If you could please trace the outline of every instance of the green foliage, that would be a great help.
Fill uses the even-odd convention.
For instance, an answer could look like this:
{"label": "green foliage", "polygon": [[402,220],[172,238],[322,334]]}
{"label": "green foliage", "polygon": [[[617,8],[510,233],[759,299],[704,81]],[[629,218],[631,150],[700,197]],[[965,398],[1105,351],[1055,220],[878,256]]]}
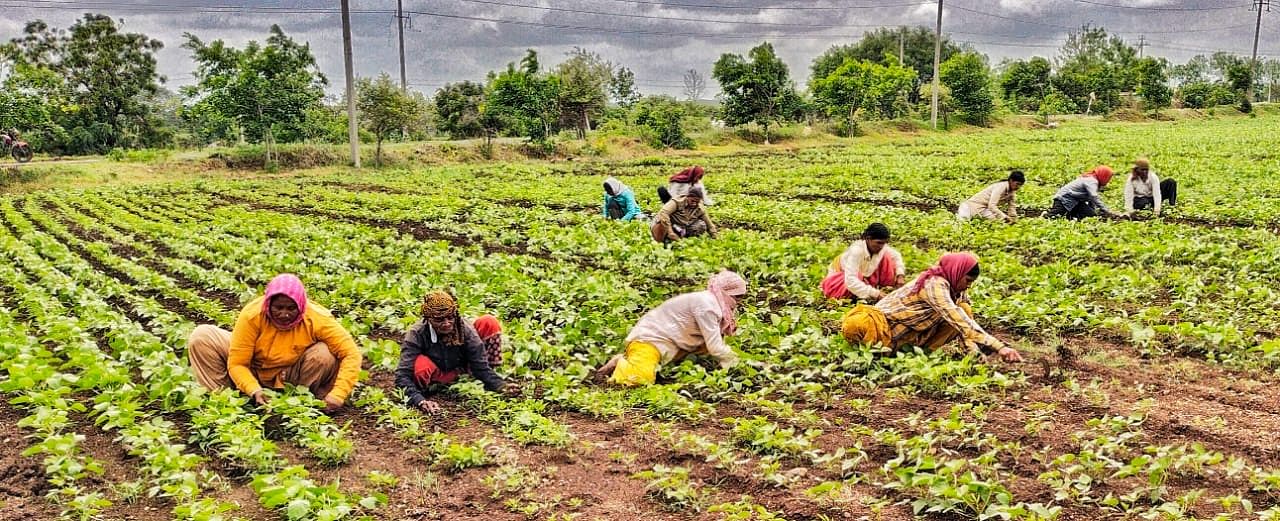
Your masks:
{"label": "green foliage", "polygon": [[983,56],[975,52],[965,52],[954,55],[940,66],[940,80],[950,89],[953,98],[964,119],[972,124],[985,125],[994,109],[994,101],[991,91],[991,78]]}
{"label": "green foliage", "polygon": [[734,54],[723,54],[713,67],[712,77],[720,84],[723,95],[723,116],[727,123],[734,126],[755,123],[764,127],[765,143],[769,142],[769,125],[785,120],[799,102],[799,98],[789,77],[787,66],[775,53],[771,44],[766,42],[750,50],[747,58]]}
{"label": "green foliage", "polygon": [[1170,105],[1172,98],[1172,89],[1167,85],[1168,79],[1165,73],[1165,62],[1159,59],[1148,57],[1137,61],[1135,68],[1137,75],[1137,85],[1136,92],[1143,100],[1143,105],[1146,110],[1157,111]]}
{"label": "green foliage", "polygon": [[1187,108],[1204,109],[1231,103],[1237,98],[1230,87],[1222,83],[1200,82],[1182,84],[1177,93],[1183,106]]}
{"label": "green foliage", "polygon": [[557,103],[562,112],[559,117],[577,128],[579,138],[583,139],[587,130],[591,129],[591,120],[599,118],[605,108],[615,83],[614,66],[598,54],[581,48],[576,48],[568,54],[569,58],[556,67],[554,74],[559,84]]}
{"label": "green foliage", "polygon": [[1029,112],[1038,112],[1043,101],[1050,93],[1050,81],[1052,66],[1046,58],[1036,56],[1028,60],[1016,60],[1006,65],[1004,72],[1000,79],[1000,85],[1003,93],[1004,99],[1014,104],[1018,110]]}
{"label": "green foliage", "polygon": [[642,129],[642,136],[651,147],[658,148],[690,149],[694,148],[694,143],[684,130],[685,119],[687,114],[685,105],[672,98],[663,96],[648,96],[635,103],[631,112],[634,123]]}
{"label": "green foliage", "polygon": [[1085,25],[1078,31],[1070,33],[1058,56],[1058,72],[1051,81],[1054,88],[1072,100],[1075,105],[1089,113],[1107,113],[1120,106],[1120,92],[1134,90],[1137,80],[1134,64],[1137,60],[1137,51],[1117,36],[1108,35],[1104,28]]}
{"label": "green foliage", "polygon": [[488,94],[481,113],[503,123],[503,127],[511,129],[520,135],[525,136],[533,143],[546,143],[551,136],[558,116],[558,102],[560,95],[560,80],[555,76],[540,72],[536,51],[529,50],[517,69],[514,63],[508,65],[507,69],[499,73],[491,73],[487,88]]}
{"label": "green foliage", "polygon": [[882,63],[850,59],[823,78],[815,79],[810,86],[817,105],[830,116],[845,118],[850,125],[854,125],[856,112],[862,111],[870,117],[894,118],[902,115],[903,107],[899,102],[911,89],[917,78],[915,71],[900,65],[893,58]]}
{"label": "green foliage", "polygon": [[[866,33],[862,37],[857,43],[833,46],[815,59],[811,65],[811,82],[828,76],[851,59],[856,61],[883,62],[886,56],[898,57],[899,44],[901,41],[905,56],[897,61],[916,72],[915,78],[922,82],[932,81],[935,45],[934,30],[928,27],[917,26],[909,28],[894,28],[882,27]],[[962,51],[961,47],[952,42],[944,34],[941,49],[941,60],[946,61],[953,55]]]}
{"label": "green foliage", "polygon": [[419,101],[391,81],[389,74],[383,73],[377,79],[361,78],[356,80],[357,104],[360,115],[360,124],[375,135],[376,143],[375,159],[378,166],[382,165],[382,142],[388,136],[420,121],[424,112],[424,107]]}
{"label": "green foliage", "polygon": [[439,120],[438,130],[447,134],[454,139],[463,139],[487,135],[482,109],[485,99],[484,85],[468,81],[447,84],[437,92],[434,101]]}
{"label": "green foliage", "polygon": [[690,480],[688,468],[682,467],[669,467],[662,465],[655,465],[652,469],[636,473],[632,477],[636,479],[644,480],[650,497],[661,503],[667,508],[674,511],[689,510],[696,512],[702,509],[706,502],[707,492]]}
{"label": "green foliage", "polygon": [[634,73],[629,69],[625,67],[618,67],[613,76],[609,87],[610,93],[615,103],[625,108],[629,108],[641,99],[640,93],[636,90]]}

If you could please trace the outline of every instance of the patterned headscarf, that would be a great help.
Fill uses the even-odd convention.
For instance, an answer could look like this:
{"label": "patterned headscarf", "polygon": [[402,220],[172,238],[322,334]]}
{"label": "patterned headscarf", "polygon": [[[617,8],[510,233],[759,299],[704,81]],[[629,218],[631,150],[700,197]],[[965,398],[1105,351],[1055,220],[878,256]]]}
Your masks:
{"label": "patterned headscarf", "polygon": [[[277,329],[284,331],[291,330],[303,321],[307,305],[307,298],[304,286],[298,277],[292,274],[280,274],[273,278],[266,287],[262,312]],[[270,305],[272,298],[278,295],[285,295],[292,299],[298,307],[298,312],[294,320],[286,324],[277,323],[270,312]]]}
{"label": "patterned headscarf", "polygon": [[[979,260],[977,256],[970,252],[959,252],[957,253],[946,253],[939,259],[938,263],[921,274],[915,281],[910,294],[915,294],[921,291],[928,280],[935,277],[943,277],[954,289],[978,264]],[[953,288],[953,297],[955,292]]]}
{"label": "patterned headscarf", "polygon": [[426,294],[420,307],[420,312],[424,318],[440,318],[451,317],[454,321],[454,331],[447,335],[436,332],[441,341],[448,345],[458,345],[462,343],[461,329],[463,325],[460,319],[457,301],[447,290],[437,290]]}
{"label": "patterned headscarf", "polygon": [[722,335],[729,336],[736,334],[737,327],[735,306],[737,302],[736,297],[746,294],[747,290],[747,282],[739,275],[731,271],[724,270],[709,278],[707,289],[716,299],[720,306],[722,314],[720,323]]}

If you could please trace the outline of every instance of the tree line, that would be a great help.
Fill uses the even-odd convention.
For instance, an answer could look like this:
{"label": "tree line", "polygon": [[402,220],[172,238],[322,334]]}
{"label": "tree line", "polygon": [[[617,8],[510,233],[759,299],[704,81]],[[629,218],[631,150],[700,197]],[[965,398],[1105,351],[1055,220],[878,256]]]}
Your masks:
{"label": "tree line", "polygon": [[[717,121],[731,127],[752,126],[767,143],[776,127],[794,122],[821,123],[840,135],[857,135],[860,121],[927,117],[932,96],[934,36],[928,28],[878,28],[854,43],[833,46],[811,62],[806,90],[797,87],[787,67],[767,41],[742,54],[724,53],[711,65],[710,76],[721,88],[714,104],[702,102],[708,79],[695,68],[682,74],[684,98],[639,95],[633,71],[586,49],[575,49],[551,66],[534,50],[479,80],[447,83],[430,97],[403,89],[386,75],[356,81],[362,140],[377,144],[379,161],[385,139],[410,140],[442,135],[455,139],[519,136],[536,148],[547,147],[562,132],[584,139],[589,131],[604,131],[637,137],[655,148],[692,148],[691,128]],[[27,23],[21,35],[0,46],[0,128],[18,128],[41,151],[57,154],[103,153],[116,149],[248,143],[264,144],[269,158],[277,142],[346,142],[345,101],[326,97],[327,78],[321,74],[309,45],[295,41],[275,25],[262,42],[252,41],[240,48],[185,33],[181,45],[194,59],[193,83],[174,92],[156,69],[156,54],[165,44],[144,34],[123,32],[115,18],[88,13],[64,30],[38,20]],[[1280,60],[1265,60],[1255,70],[1249,59],[1228,53],[1196,56],[1182,64],[1142,55],[1138,49],[1100,27],[1085,26],[1071,34],[1055,56],[1003,61],[996,65],[970,47],[943,39],[939,99],[943,115],[981,126],[1000,114],[1104,114],[1127,107],[1154,112],[1169,107],[1205,108],[1230,104],[1248,112],[1252,98],[1271,100],[1280,77]]]}

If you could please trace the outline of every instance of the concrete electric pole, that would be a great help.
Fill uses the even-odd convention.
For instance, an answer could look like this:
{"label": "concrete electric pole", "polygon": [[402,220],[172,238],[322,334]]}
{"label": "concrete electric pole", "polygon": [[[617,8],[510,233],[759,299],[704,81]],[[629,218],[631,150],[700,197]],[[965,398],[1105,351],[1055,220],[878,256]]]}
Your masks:
{"label": "concrete electric pole", "polygon": [[936,30],[935,35],[935,51],[932,84],[932,97],[931,122],[933,129],[937,129],[940,81],[939,74],[940,66],[941,44],[942,19],[943,13],[943,0],[938,0],[938,6]]}
{"label": "concrete electric pole", "polygon": [[1251,63],[1251,70],[1249,100],[1256,101],[1255,91],[1253,85],[1257,78],[1258,63],[1257,56],[1257,52],[1259,40],[1261,19],[1264,8],[1269,12],[1269,6],[1270,0],[1254,0],[1254,7],[1257,11]]}
{"label": "concrete electric pole", "polygon": [[349,139],[353,166],[358,169],[361,167],[359,151],[359,139],[354,80],[352,42],[350,18],[349,0],[341,0],[341,14],[343,31],[344,58],[346,81],[346,89]]}

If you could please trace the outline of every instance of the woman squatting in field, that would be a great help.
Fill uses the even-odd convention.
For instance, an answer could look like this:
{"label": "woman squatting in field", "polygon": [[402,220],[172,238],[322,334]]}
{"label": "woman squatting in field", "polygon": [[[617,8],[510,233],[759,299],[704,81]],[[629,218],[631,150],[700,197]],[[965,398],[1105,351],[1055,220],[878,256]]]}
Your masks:
{"label": "woman squatting in field", "polygon": [[738,360],[737,356],[726,344],[724,338],[737,333],[736,308],[739,303],[738,298],[746,294],[748,284],[742,277],[732,271],[723,271],[709,278],[707,290],[679,295],[672,298],[645,314],[631,330],[625,341],[625,352],[615,356],[597,371],[595,378],[624,386],[636,386],[654,384],[660,365],[678,362],[690,354],[714,357],[722,368],[732,367]]}
{"label": "woman squatting in field", "polygon": [[905,281],[905,265],[900,253],[888,244],[891,233],[885,224],[873,223],[864,230],[859,240],[853,242],[843,253],[835,258],[829,268],[827,277],[821,282],[821,288],[825,296],[832,299],[850,299],[874,302],[882,298],[885,293],[903,285]]}
{"label": "woman squatting in field", "polygon": [[893,292],[873,305],[859,304],[847,313],[842,321],[842,334],[849,343],[893,349],[899,349],[905,346],[917,346],[932,350],[937,350],[958,337],[968,351],[989,355],[998,354],[1007,362],[1021,362],[1019,353],[985,331],[973,318],[973,312],[968,302],[967,290],[980,274],[977,256],[968,252],[944,254],[935,266],[921,273],[914,282]]}
{"label": "woman squatting in field", "polygon": [[286,383],[306,387],[326,404],[326,411],[335,411],[343,405],[355,385],[363,358],[350,334],[338,323],[329,310],[308,300],[302,282],[292,274],[280,274],[270,281],[263,296],[250,301],[241,311],[231,332],[212,325],[198,325],[190,336],[187,347],[192,370],[199,384],[213,391],[234,386],[262,405],[271,399],[263,388],[282,389]]}

